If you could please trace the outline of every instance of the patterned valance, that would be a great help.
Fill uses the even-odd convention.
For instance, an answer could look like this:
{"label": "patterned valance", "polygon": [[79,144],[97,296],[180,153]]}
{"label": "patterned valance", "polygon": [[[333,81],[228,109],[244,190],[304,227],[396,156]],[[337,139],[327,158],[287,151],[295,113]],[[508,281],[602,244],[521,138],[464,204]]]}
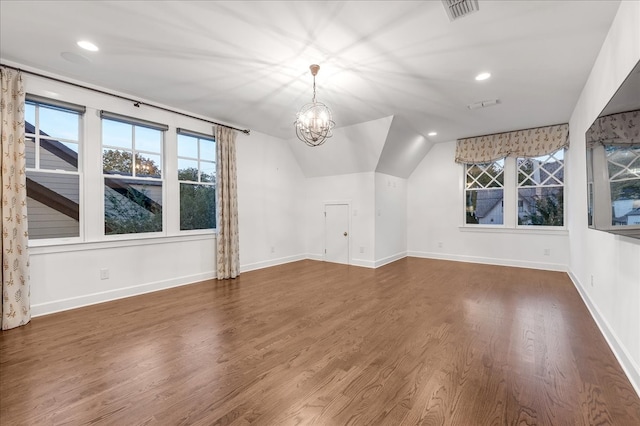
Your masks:
{"label": "patterned valance", "polygon": [[535,157],[552,153],[559,149],[569,147],[569,124],[560,124],[551,126],[501,133],[457,140],[455,162],[460,163],[484,163],[494,161],[508,156],[517,157]]}
{"label": "patterned valance", "polygon": [[587,147],[591,148],[598,144],[610,146],[612,145],[617,146],[636,145],[640,144],[640,110],[633,110],[600,117],[596,120],[586,133],[586,139]]}

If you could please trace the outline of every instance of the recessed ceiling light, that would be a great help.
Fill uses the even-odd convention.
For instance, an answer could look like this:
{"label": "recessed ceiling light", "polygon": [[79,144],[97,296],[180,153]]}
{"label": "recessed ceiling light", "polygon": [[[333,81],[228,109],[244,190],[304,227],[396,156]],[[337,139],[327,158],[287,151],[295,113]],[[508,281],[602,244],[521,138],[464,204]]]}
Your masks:
{"label": "recessed ceiling light", "polygon": [[490,78],[491,76],[492,75],[488,72],[482,72],[475,77],[475,80],[480,81],[482,81]]}
{"label": "recessed ceiling light", "polygon": [[436,136],[437,134],[437,132],[433,131],[431,132],[430,133],[429,131],[428,136]]}
{"label": "recessed ceiling light", "polygon": [[82,48],[86,50],[93,51],[98,51],[99,49],[96,45],[91,42],[84,40],[82,40],[77,42],[77,45]]}

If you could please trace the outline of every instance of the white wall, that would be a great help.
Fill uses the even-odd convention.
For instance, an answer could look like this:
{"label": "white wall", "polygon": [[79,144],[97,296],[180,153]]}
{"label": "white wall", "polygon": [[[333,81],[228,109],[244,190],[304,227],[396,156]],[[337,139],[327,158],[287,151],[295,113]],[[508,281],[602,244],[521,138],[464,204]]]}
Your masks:
{"label": "white wall", "polygon": [[381,173],[375,173],[375,266],[378,267],[406,256],[407,248],[407,180],[397,177]]}
{"label": "white wall", "polygon": [[241,272],[305,258],[304,219],[305,204],[304,191],[304,177],[287,143],[283,140],[253,132],[251,136],[238,136],[237,142],[239,230]]}
{"label": "white wall", "polygon": [[305,202],[306,256],[311,259],[324,260],[324,207],[325,203],[339,202],[349,204],[351,220],[350,225],[350,233],[349,264],[368,267],[375,267],[375,224],[374,220],[375,198],[375,191],[374,172],[366,172],[332,176],[307,178],[305,182],[306,204]]}
{"label": "white wall", "polygon": [[571,118],[570,127],[571,148],[569,152],[569,160],[573,166],[569,171],[567,178],[571,190],[568,197],[571,256],[570,261],[570,275],[637,391],[640,395],[640,240],[618,236],[587,228],[586,162],[585,155],[585,133],[631,70],[640,59],[640,2],[622,2],[622,3]]}
{"label": "white wall", "polygon": [[[31,286],[32,312],[34,316],[199,281],[215,277],[215,235],[213,231],[179,232],[179,204],[168,200],[168,194],[178,194],[175,130],[179,127],[208,134],[212,134],[212,124],[203,121],[173,114],[147,106],[136,107],[130,102],[25,73],[24,78],[26,92],[86,106],[81,153],[84,184],[81,188],[82,237],[43,245],[42,241],[30,242]],[[241,271],[303,258],[305,253],[302,223],[303,176],[286,142],[253,131],[251,136],[238,135],[237,142]],[[99,113],[101,109],[169,125],[165,140],[164,171],[166,178],[164,189],[165,220],[162,233],[141,237],[103,235],[103,183],[101,159],[101,136]],[[109,279],[101,279],[101,269],[108,269]]]}
{"label": "white wall", "polygon": [[[463,227],[463,167],[454,162],[455,142],[435,144],[408,180],[407,199],[408,254],[412,256],[453,260],[542,269],[565,271],[569,260],[569,243],[566,231],[554,230],[550,231],[517,229],[492,229],[473,227]],[[547,248],[550,255],[544,254]]]}

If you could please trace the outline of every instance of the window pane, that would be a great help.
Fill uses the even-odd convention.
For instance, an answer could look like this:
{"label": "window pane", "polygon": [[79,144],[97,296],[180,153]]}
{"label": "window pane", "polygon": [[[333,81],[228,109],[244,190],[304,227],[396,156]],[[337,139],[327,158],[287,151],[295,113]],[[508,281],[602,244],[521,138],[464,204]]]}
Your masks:
{"label": "window pane", "polygon": [[215,161],[216,155],[216,149],[215,142],[210,140],[200,139],[200,159],[207,161]]}
{"label": "window pane", "polygon": [[180,183],[180,230],[207,229],[215,229],[215,187],[211,185],[200,185],[185,183]]}
{"label": "window pane", "polygon": [[466,224],[478,224],[499,225],[503,224],[503,189],[482,189],[478,190],[466,190]]}
{"label": "window pane", "polygon": [[161,159],[160,155],[143,153],[141,154],[136,154],[135,159],[136,176],[152,177],[161,178]]}
{"label": "window pane", "polygon": [[162,232],[162,182],[137,181],[132,179],[105,178],[104,204],[105,208],[105,235],[153,232]]}
{"label": "window pane", "polygon": [[132,175],[133,166],[132,161],[132,152],[121,150],[103,149],[103,172],[106,174],[118,174],[130,176]]}
{"label": "window pane", "polygon": [[466,174],[466,188],[499,188],[503,187],[504,177],[503,171],[504,167],[504,160],[499,160],[492,163],[476,164],[468,164]]}
{"label": "window pane", "polygon": [[200,162],[201,174],[201,182],[215,182],[216,163],[206,162]]}
{"label": "window pane", "polygon": [[178,180],[185,181],[198,181],[198,161],[194,160],[178,159]]}
{"label": "window pane", "polygon": [[531,158],[517,158],[518,176],[518,186],[534,186],[557,185],[562,185],[564,180],[564,148],[560,150],[548,155]]}
{"label": "window pane", "polygon": [[181,157],[198,158],[198,139],[194,137],[180,134],[178,134],[177,142],[178,144],[178,156]]}
{"label": "window pane", "polygon": [[30,137],[25,137],[25,148],[26,164],[26,168],[35,168],[35,140]]}
{"label": "window pane", "polygon": [[[36,119],[35,118],[35,111],[36,107],[34,104],[26,103],[25,106],[25,116],[24,118],[26,123],[32,125],[30,126],[35,126]],[[34,133],[34,130],[27,130],[27,133]]]}
{"label": "window pane", "polygon": [[156,153],[161,153],[162,137],[162,132],[158,130],[139,126],[135,126],[135,147],[136,151],[146,151]]}
{"label": "window pane", "polygon": [[102,121],[102,141],[103,145],[132,149],[132,125],[120,122],[104,119]]}
{"label": "window pane", "polygon": [[612,225],[617,226],[632,225],[636,225],[640,224],[640,146],[619,146],[615,147],[609,146],[605,148],[609,173],[609,179],[612,208]]}
{"label": "window pane", "polygon": [[79,223],[79,175],[62,173],[47,173],[27,171],[27,203],[29,226],[29,239],[59,238],[68,237],[78,237],[80,228]]}
{"label": "window pane", "polygon": [[39,105],[39,125],[40,135],[79,141],[79,116],[78,114],[48,107],[43,105]]}
{"label": "window pane", "polygon": [[74,143],[63,143],[56,140],[41,138],[40,141],[40,150],[39,154],[40,158],[40,168],[43,169],[55,170],[76,171],[78,170],[78,144]]}
{"label": "window pane", "polygon": [[518,188],[518,225],[563,226],[563,214],[564,210],[563,201],[563,187],[539,187],[535,188]]}

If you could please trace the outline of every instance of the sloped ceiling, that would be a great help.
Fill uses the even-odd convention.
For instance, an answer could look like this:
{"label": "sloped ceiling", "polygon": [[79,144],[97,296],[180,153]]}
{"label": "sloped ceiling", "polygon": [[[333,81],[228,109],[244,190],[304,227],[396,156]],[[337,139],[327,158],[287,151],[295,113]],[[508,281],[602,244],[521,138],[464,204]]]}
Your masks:
{"label": "sloped ceiling", "polygon": [[375,171],[402,178],[408,178],[431,148],[434,142],[432,142],[412,128],[410,123],[401,117],[394,117],[382,152]]}
{"label": "sloped ceiling", "polygon": [[[316,62],[321,68],[317,78],[318,99],[331,107],[338,129],[330,143],[342,147],[326,159],[339,163],[352,154],[343,150],[354,149],[352,129],[365,124],[393,117],[385,141],[363,141],[364,157],[326,168],[356,171],[373,160],[367,150],[381,149],[379,159],[371,169],[402,175],[411,169],[410,155],[400,148],[420,134],[432,143],[485,134],[567,122],[619,6],[618,0],[557,0],[553,1],[479,0],[479,11],[450,23],[441,1],[49,1],[0,1],[0,60],[4,63],[83,82],[287,140],[295,136],[293,125],[297,109],[310,100],[312,80],[308,66]],[[481,110],[468,110],[468,104],[497,97],[501,104]],[[101,47],[99,52],[82,51],[75,42],[87,38]],[[490,70],[492,79],[482,82],[473,81],[475,74]],[[306,162],[310,176],[319,173],[318,165]],[[433,130],[438,136],[426,136]]]}
{"label": "sloped ceiling", "polygon": [[289,143],[299,164],[306,177],[318,177],[353,173],[370,172],[375,170],[386,142],[393,117],[386,117],[380,119],[335,129],[333,137],[329,139],[322,145],[312,148],[307,146],[296,138],[289,139]]}

